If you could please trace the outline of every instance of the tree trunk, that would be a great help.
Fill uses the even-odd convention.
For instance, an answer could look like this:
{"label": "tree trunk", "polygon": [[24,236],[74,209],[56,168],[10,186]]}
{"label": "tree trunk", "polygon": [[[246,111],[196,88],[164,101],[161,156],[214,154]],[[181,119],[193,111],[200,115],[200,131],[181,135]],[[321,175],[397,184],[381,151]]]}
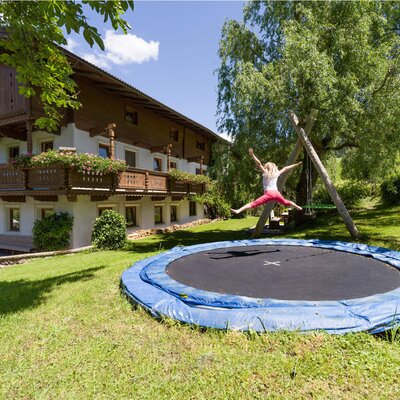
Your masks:
{"label": "tree trunk", "polygon": [[325,168],[321,162],[308,137],[308,136],[304,130],[298,123],[298,118],[293,112],[289,112],[289,118],[300,138],[304,147],[308,153],[320,176],[337,209],[350,233],[353,238],[358,238],[359,234],[358,230],[351,218],[335,187],[329,177]]}

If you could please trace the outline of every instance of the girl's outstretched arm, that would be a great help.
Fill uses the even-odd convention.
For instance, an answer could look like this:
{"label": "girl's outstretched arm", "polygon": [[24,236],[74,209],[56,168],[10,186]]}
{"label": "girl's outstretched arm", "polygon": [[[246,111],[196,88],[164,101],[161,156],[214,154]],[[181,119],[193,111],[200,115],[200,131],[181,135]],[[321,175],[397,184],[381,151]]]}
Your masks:
{"label": "girl's outstretched arm", "polygon": [[293,164],[288,166],[286,166],[279,171],[279,175],[280,175],[293,169],[298,166],[302,164],[302,162],[298,162],[300,163]]}
{"label": "girl's outstretched arm", "polygon": [[264,174],[265,170],[261,162],[260,161],[255,155],[252,148],[250,148],[249,151],[250,156],[252,157],[256,164],[259,169],[260,169]]}

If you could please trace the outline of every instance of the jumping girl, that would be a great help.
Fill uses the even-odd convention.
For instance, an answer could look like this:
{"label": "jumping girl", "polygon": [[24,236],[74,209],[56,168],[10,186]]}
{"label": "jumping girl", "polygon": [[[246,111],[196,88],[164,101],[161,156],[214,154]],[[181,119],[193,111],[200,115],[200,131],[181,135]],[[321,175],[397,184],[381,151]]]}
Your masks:
{"label": "jumping girl", "polygon": [[256,164],[263,174],[263,179],[264,195],[260,197],[252,202],[248,203],[237,210],[231,209],[231,213],[238,214],[247,209],[256,208],[268,202],[277,202],[286,206],[292,206],[299,210],[303,209],[293,202],[284,198],[277,188],[277,181],[280,175],[292,169],[301,164],[301,162],[291,165],[285,167],[280,170],[277,167],[273,162],[267,162],[264,166],[255,155],[252,148],[250,148],[249,153],[254,160]]}

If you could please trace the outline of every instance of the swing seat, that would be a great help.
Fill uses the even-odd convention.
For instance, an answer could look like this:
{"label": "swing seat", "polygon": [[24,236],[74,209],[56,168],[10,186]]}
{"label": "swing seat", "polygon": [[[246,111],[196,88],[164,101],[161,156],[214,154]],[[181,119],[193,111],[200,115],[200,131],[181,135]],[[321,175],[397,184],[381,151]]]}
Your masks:
{"label": "swing seat", "polygon": [[318,209],[335,209],[336,207],[335,205],[331,204],[312,204],[308,206],[305,206],[305,208]]}
{"label": "swing seat", "polygon": [[321,204],[318,203],[314,204],[307,204],[302,206],[302,208],[307,209],[305,210],[311,209],[309,210],[318,209],[335,209],[336,207],[335,205],[331,204]]}

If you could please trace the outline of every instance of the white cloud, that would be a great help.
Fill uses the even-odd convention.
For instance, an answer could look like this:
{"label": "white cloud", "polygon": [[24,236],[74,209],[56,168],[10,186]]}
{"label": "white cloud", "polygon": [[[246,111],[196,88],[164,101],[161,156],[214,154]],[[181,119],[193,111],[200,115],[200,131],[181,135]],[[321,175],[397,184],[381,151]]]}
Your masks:
{"label": "white cloud", "polygon": [[111,67],[110,62],[106,56],[106,55],[96,52],[98,53],[85,53],[81,55],[82,58],[91,63],[101,68],[106,69],[110,69]]}
{"label": "white cloud", "polygon": [[[148,42],[132,34],[118,34],[114,31],[108,30],[105,35],[104,42],[105,48],[104,52],[98,51],[92,53],[88,53],[81,54],[81,57],[93,64],[101,68],[110,70],[114,64],[120,66],[135,63],[139,64],[152,60],[150,59],[157,60],[158,58],[159,42],[152,41]],[[80,45],[71,39],[71,43],[73,47]],[[69,50],[72,48],[66,48]]]}
{"label": "white cloud", "polygon": [[71,52],[75,49],[74,48],[78,47],[81,45],[73,39],[71,38],[67,38],[67,45],[62,47],[66,48],[65,49]]}
{"label": "white cloud", "polygon": [[109,30],[106,33],[104,41],[106,56],[112,62],[118,65],[122,65],[134,63],[138,63],[140,64],[147,61],[158,59],[159,43],[154,41],[147,42],[143,39],[131,34],[117,34],[115,31]]}

